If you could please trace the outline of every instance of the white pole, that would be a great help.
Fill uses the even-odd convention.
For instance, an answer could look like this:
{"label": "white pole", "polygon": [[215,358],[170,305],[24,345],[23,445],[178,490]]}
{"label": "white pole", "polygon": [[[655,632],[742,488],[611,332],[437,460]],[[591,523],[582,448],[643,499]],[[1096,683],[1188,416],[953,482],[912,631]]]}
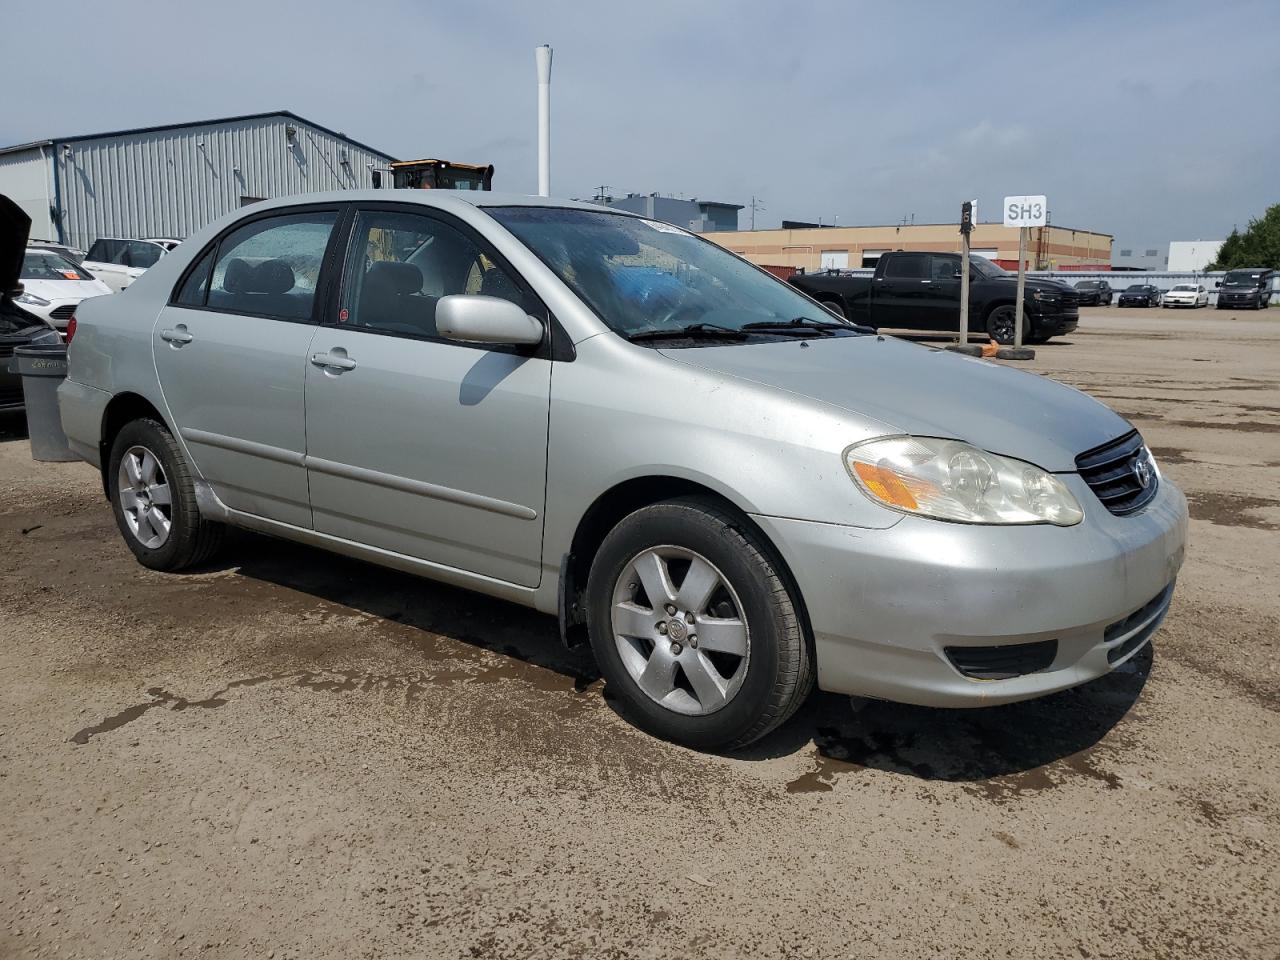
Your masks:
{"label": "white pole", "polygon": [[550,83],[552,59],[552,48],[545,44],[536,48],[535,52],[538,78],[538,191],[540,196],[550,196]]}
{"label": "white pole", "polygon": [[1022,329],[1023,325],[1026,258],[1027,244],[1027,239],[1029,228],[1021,226],[1019,238],[1019,263],[1017,280],[1016,297],[1014,344],[1015,348],[1020,350],[1023,345]]}

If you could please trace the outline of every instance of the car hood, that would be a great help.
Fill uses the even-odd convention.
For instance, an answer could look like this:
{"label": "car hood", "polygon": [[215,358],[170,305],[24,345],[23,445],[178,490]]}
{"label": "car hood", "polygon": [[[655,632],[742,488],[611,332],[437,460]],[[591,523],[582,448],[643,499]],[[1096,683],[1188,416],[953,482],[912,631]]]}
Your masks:
{"label": "car hood", "polygon": [[27,292],[51,301],[76,298],[84,299],[89,297],[112,293],[111,288],[99,280],[68,280],[24,279],[22,283]]}
{"label": "car hood", "polygon": [[30,230],[31,219],[14,201],[0,193],[0,296],[7,296],[15,290],[19,283],[19,279]]}
{"label": "car hood", "polygon": [[986,361],[886,337],[858,336],[662,350],[669,359],[788,391],[881,422],[886,436],[897,433],[960,439],[991,452],[1017,458],[1056,472],[1074,472],[1076,455],[1130,432],[1133,425],[1094,398],[1053,380]]}

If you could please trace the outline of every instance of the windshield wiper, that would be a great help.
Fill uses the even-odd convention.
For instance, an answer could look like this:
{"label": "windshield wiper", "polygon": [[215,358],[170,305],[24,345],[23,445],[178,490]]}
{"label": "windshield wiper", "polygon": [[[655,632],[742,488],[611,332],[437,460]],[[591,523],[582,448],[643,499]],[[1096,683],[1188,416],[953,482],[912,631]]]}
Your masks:
{"label": "windshield wiper", "polygon": [[816,330],[822,331],[835,330],[850,330],[862,332],[868,332],[866,328],[847,322],[824,321],[801,317],[797,317],[787,321],[761,321],[751,322],[743,325],[743,330],[753,330],[775,332],[782,332]]}
{"label": "windshield wiper", "polygon": [[674,339],[703,339],[744,340],[748,338],[749,334],[739,329],[708,323],[699,322],[673,329],[643,331],[627,335],[627,339],[633,342],[651,340]]}

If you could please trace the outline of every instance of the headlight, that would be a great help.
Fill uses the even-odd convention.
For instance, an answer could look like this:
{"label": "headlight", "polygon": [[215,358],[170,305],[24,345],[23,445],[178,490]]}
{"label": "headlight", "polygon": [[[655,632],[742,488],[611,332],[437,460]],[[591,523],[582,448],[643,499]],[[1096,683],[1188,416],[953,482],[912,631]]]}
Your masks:
{"label": "headlight", "polygon": [[982,524],[1014,524],[1051,523],[1066,527],[1081,522],[1084,514],[1075,498],[1059,478],[1031,464],[985,452],[961,441],[901,436],[867,441],[848,448],[844,455],[846,468],[861,490],[872,500],[900,512],[953,521]]}
{"label": "headlight", "polygon": [[1059,295],[1053,292],[1036,290],[1032,292],[1032,297],[1037,300],[1042,301],[1052,301],[1057,300]]}
{"label": "headlight", "polygon": [[25,292],[14,298],[17,303],[40,307],[46,307],[50,305],[50,301],[28,292]]}

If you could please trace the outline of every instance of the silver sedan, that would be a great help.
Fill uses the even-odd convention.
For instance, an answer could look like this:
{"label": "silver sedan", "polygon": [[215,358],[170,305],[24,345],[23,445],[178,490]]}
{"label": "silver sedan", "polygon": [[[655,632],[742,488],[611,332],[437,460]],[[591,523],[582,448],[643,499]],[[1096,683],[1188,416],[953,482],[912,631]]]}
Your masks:
{"label": "silver sedan", "polygon": [[477,590],[557,615],[566,644],[589,643],[608,684],[642,727],[703,749],[742,746],[791,716],[813,688],[929,705],[978,706],[1040,696],[1107,674],[1146,646],[1168,609],[1186,538],[1187,507],[1131,424],[1088,396],[1044,378],[863,331],[720,247],[672,225],[585,204],[479,192],[370,190],[289,198],[230,213],[167,255],[125,292],[83,305],[59,402],[73,449],[99,467],[123,537],[143,565],[172,572],[207,560],[228,524],[295,540]]}

